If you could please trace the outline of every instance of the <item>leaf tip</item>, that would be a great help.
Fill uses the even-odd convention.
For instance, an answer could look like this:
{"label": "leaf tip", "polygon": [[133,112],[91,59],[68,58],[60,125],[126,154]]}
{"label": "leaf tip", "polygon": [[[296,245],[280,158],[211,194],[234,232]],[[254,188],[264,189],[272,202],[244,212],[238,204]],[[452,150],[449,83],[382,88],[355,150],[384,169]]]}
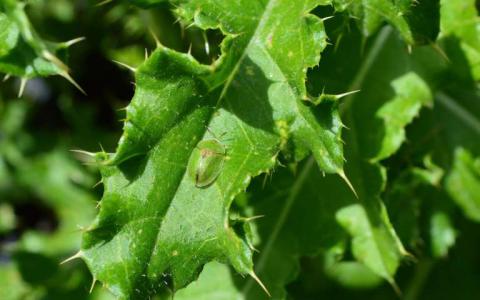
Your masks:
{"label": "leaf tip", "polygon": [[68,151],[81,154],[86,155],[90,157],[95,157],[96,154],[94,153],[83,150],[77,149],[71,149]]}
{"label": "leaf tip", "polygon": [[75,44],[76,44],[85,40],[87,38],[83,37],[77,37],[79,38],[75,38],[71,40],[67,41],[61,44],[66,48],[68,48]]}
{"label": "leaf tip", "polygon": [[259,285],[270,298],[271,296],[271,295],[267,288],[266,287],[263,283],[258,277],[253,270],[248,274],[259,284]]}
{"label": "leaf tip", "polygon": [[245,222],[249,222],[265,217],[265,215],[256,215],[254,216],[248,217],[244,219]]}
{"label": "leaf tip", "polygon": [[57,57],[49,51],[47,50],[43,50],[42,52],[42,56],[47,60],[51,62],[55,65],[61,70],[65,72],[68,72],[69,70],[68,66],[64,63]]}
{"label": "leaf tip", "polygon": [[450,58],[448,56],[444,50],[435,42],[432,42],[431,45],[434,50],[435,51],[448,63],[450,64],[451,62]]}
{"label": "leaf tip", "polygon": [[60,261],[60,265],[64,264],[76,259],[83,257],[83,253],[81,250],[79,251],[70,257],[66,259],[61,262]]}
{"label": "leaf tip", "polygon": [[92,281],[89,291],[90,295],[91,294],[95,286],[95,284],[97,281],[98,280],[94,277],[93,277]]}
{"label": "leaf tip", "polygon": [[330,16],[320,19],[323,21],[321,22],[324,22],[330,19],[334,18],[334,15]]}
{"label": "leaf tip", "polygon": [[83,88],[71,77],[69,73],[65,72],[62,72],[58,74],[68,81],[84,95],[87,96],[87,94]]}
{"label": "leaf tip", "polygon": [[396,295],[400,298],[402,298],[403,293],[402,292],[400,288],[397,284],[394,279],[390,278],[389,280],[388,278],[388,281],[392,287]]}
{"label": "leaf tip", "polygon": [[155,42],[156,46],[156,47],[161,49],[165,47],[161,44],[161,43],[158,37],[155,33],[152,28],[149,28],[149,31],[151,35]]}
{"label": "leaf tip", "polygon": [[128,64],[120,62],[121,61],[111,60],[115,63],[129,70],[134,73],[136,73],[137,69],[133,67],[128,65]]}
{"label": "leaf tip", "polygon": [[357,199],[359,199],[358,195],[354,187],[346,175],[343,169],[337,171],[337,173],[345,182],[353,193]]}
{"label": "leaf tip", "polygon": [[23,95],[26,85],[28,81],[28,79],[26,78],[21,78],[19,90],[18,94],[18,98],[21,98]]}
{"label": "leaf tip", "polygon": [[336,95],[337,100],[341,99],[348,96],[358,93],[362,90],[359,89],[357,90],[351,91]]}

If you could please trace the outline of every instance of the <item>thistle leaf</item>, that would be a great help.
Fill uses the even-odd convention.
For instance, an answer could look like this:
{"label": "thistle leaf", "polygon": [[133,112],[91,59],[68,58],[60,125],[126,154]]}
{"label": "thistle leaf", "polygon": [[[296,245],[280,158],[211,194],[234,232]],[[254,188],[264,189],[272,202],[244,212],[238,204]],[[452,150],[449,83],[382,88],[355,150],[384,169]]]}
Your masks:
{"label": "thistle leaf", "polygon": [[[252,251],[247,236],[234,230],[229,221],[229,212],[232,199],[247,187],[252,177],[272,169],[275,165],[278,152],[290,141],[312,151],[321,169],[329,173],[343,173],[343,148],[340,138],[342,127],[336,105],[329,103],[312,108],[303,100],[306,96],[305,80],[307,69],[318,63],[320,53],[326,46],[326,36],[321,19],[309,14],[310,10],[326,1],[282,1],[272,0],[267,3],[243,0],[239,2],[209,1],[192,1],[178,4],[176,11],[182,19],[204,29],[219,27],[226,36],[222,45],[223,53],[221,58],[211,66],[200,65],[189,54],[181,54],[160,46],[136,72],[136,93],[127,111],[124,133],[114,154],[97,154],[105,188],[98,217],[84,236],[81,254],[94,275],[119,297],[147,297],[165,289],[178,290],[196,278],[203,265],[212,260],[228,263],[238,272],[255,278],[252,260]],[[207,187],[198,187],[187,169],[193,151],[201,140],[216,139],[226,150],[226,156],[216,179]]]}

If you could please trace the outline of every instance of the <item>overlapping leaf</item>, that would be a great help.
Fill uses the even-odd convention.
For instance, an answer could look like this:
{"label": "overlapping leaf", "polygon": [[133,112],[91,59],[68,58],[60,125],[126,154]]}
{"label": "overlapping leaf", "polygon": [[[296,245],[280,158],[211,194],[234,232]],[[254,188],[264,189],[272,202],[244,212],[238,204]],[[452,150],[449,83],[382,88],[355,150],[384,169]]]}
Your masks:
{"label": "overlapping leaf", "polygon": [[[460,76],[464,77],[470,75],[476,80],[480,80],[480,22],[475,4],[475,0],[441,0],[441,37],[446,40],[446,53],[457,65],[452,67],[458,70]],[[468,62],[468,69],[458,69],[461,64],[459,60],[463,56]],[[462,71],[466,74],[461,74]]]}
{"label": "overlapping leaf", "polygon": [[336,9],[342,11],[347,9],[357,20],[364,35],[368,37],[376,33],[383,23],[387,21],[396,28],[408,44],[434,42],[439,32],[439,0],[425,1],[403,0],[399,1],[387,0],[363,0],[359,1],[343,0],[334,0]]}
{"label": "overlapping leaf", "polygon": [[[349,145],[346,152],[347,170],[358,193],[360,202],[355,203],[354,199],[346,200],[352,204],[339,210],[336,215],[338,222],[352,235],[352,251],[354,256],[372,270],[393,284],[393,277],[402,258],[406,253],[389,220],[386,209],[380,197],[386,182],[385,169],[377,163],[370,163],[366,161],[373,158],[380,159],[390,156],[396,151],[404,140],[403,128],[418,112],[422,104],[431,101],[429,88],[417,74],[411,72],[411,64],[407,55],[400,42],[385,29],[379,36],[373,45],[366,60],[371,62],[364,78],[357,78],[354,82],[355,87],[361,87],[365,91],[351,97],[351,104],[346,111],[346,126],[350,128],[346,133],[345,141]],[[390,85],[392,89],[387,89],[385,85]]]}

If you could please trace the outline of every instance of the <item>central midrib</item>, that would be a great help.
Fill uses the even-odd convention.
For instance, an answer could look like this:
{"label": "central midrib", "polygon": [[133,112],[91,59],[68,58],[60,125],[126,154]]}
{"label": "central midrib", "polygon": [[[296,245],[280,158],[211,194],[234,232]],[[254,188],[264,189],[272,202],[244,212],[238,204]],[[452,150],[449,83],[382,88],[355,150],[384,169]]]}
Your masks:
{"label": "central midrib", "polygon": [[[220,106],[222,101],[227,92],[230,87],[233,80],[237,74],[240,67],[247,54],[248,49],[255,39],[257,34],[265,25],[265,23],[269,16],[271,10],[277,0],[270,0],[267,4],[258,24],[250,39],[249,43],[247,45],[244,49],[238,61],[235,65],[227,79],[225,83],[216,105],[217,110]],[[155,241],[152,245],[151,250],[149,257],[149,261],[152,261],[153,253],[158,242],[160,237],[160,226],[161,220],[157,226],[158,230]],[[177,191],[180,185],[180,183],[177,187]],[[213,113],[210,120],[213,116]]]}
{"label": "central midrib", "polygon": [[251,45],[257,36],[258,32],[264,28],[266,20],[268,21],[269,15],[277,0],[270,0],[267,4],[264,11],[261,16],[257,25],[248,43],[244,49],[239,59],[232,70],[225,83],[218,99],[216,107],[218,108],[221,104],[222,101],[229,89],[233,80],[237,74],[239,69],[245,58]]}

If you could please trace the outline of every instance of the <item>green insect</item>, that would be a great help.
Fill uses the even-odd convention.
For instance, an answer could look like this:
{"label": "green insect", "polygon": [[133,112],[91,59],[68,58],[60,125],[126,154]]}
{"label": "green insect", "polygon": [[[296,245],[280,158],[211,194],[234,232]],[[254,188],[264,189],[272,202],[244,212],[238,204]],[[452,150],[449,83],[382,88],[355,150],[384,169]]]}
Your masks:
{"label": "green insect", "polygon": [[209,139],[208,140],[204,140],[199,143],[193,153],[190,166],[190,176],[195,180],[195,186],[200,188],[209,186],[214,182],[219,175],[221,173],[226,156],[226,149],[218,139]]}

